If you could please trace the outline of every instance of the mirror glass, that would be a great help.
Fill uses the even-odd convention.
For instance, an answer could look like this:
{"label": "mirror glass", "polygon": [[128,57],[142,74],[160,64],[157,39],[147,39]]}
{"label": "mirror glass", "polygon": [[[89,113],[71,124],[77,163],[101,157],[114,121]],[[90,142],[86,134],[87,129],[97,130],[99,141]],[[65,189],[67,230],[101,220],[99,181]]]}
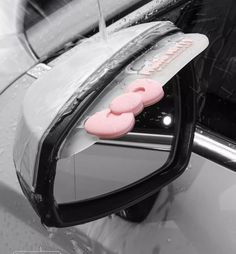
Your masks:
{"label": "mirror glass", "polygon": [[101,101],[111,101],[106,99],[109,90],[98,99],[91,107],[86,114],[81,117],[81,120],[68,136],[60,151],[60,158],[57,163],[56,175],[54,186],[54,196],[57,203],[68,203],[90,199],[116,191],[140,180],[148,176],[162,167],[168,159],[172,147],[171,144],[173,139],[175,127],[178,119],[178,113],[175,106],[178,98],[177,83],[177,79],[175,77],[163,87],[165,94],[161,101],[151,106],[145,108],[139,115],[135,117],[135,125],[133,129],[121,138],[105,140],[92,137],[85,132],[81,127],[88,114],[91,115],[95,107],[97,112]]}

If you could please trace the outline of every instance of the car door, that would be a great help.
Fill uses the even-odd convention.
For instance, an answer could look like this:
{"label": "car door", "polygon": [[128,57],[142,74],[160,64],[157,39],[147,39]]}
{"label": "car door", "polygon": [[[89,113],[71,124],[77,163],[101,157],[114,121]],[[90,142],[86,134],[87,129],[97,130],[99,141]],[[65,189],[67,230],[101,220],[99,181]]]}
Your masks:
{"label": "car door", "polygon": [[[24,29],[28,44],[35,55],[43,64],[34,68],[14,82],[6,92],[1,95],[1,170],[1,215],[2,220],[1,233],[1,251],[5,253],[12,253],[18,251],[58,251],[62,253],[233,253],[236,248],[234,238],[235,224],[233,219],[235,214],[235,187],[236,177],[234,171],[234,120],[233,114],[234,104],[234,90],[233,85],[234,77],[234,49],[232,45],[234,41],[232,20],[234,3],[228,0],[222,9],[222,4],[219,0],[212,9],[212,1],[159,1],[132,1],[129,6],[122,2],[124,6],[110,16],[108,29],[114,30],[132,23],[146,20],[155,20],[170,19],[187,32],[201,32],[209,36],[211,44],[207,52],[195,61],[196,69],[202,90],[196,92],[202,94],[199,104],[199,126],[196,133],[194,149],[200,156],[193,153],[188,169],[181,177],[166,187],[162,189],[148,218],[142,224],[135,224],[127,222],[116,216],[107,217],[87,224],[66,229],[45,229],[21,193],[15,174],[11,154],[18,113],[25,91],[44,72],[56,65],[64,58],[69,56],[80,42],[81,34],[79,30],[75,30],[79,25],[75,24],[71,33],[63,35],[61,41],[56,41],[46,35],[52,36],[56,25],[49,29],[39,25],[35,31],[32,27],[42,22],[49,22],[34,2],[31,6],[41,17],[38,22],[29,24]],[[227,13],[224,18],[224,28],[217,33],[212,29],[222,24],[214,18],[220,12],[223,17],[226,9]],[[93,32],[95,20],[87,25],[84,35],[96,33],[96,28]],[[203,60],[203,68],[197,68]],[[61,10],[61,6],[55,5],[57,10]],[[73,25],[69,21],[66,27]],[[79,39],[74,37],[79,33]],[[232,111],[232,115],[227,112]]]}

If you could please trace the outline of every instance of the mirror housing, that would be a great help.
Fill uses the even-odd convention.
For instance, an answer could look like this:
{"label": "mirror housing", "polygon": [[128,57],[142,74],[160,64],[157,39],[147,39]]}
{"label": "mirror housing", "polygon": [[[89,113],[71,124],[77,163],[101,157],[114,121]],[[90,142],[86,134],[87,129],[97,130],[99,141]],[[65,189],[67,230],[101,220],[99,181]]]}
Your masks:
{"label": "mirror housing", "polygon": [[[161,80],[164,84],[169,80],[180,70],[177,79],[177,87],[179,98],[176,103],[176,108],[179,120],[175,125],[171,151],[167,162],[153,173],[142,179],[120,189],[104,195],[77,202],[73,202],[62,204],[57,203],[54,196],[54,184],[56,172],[56,167],[62,147],[67,137],[84,113],[96,99],[117,76],[138,58],[153,49],[163,39],[173,35],[184,36],[171,22],[154,22],[125,29],[111,35],[108,44],[113,46],[109,51],[104,43],[90,39],[79,47],[77,52],[67,60],[55,67],[34,83],[27,93],[23,104],[22,115],[18,126],[14,150],[14,162],[16,167],[18,179],[25,194],[45,225],[56,227],[66,227],[94,220],[126,208],[156,193],[163,187],[178,177],[185,169],[190,157],[195,127],[196,103],[196,82],[191,60],[205,49],[209,43],[204,35],[192,35],[193,44],[186,53],[181,52],[172,59],[170,63],[164,63],[171,66]],[[158,76],[157,70],[153,68],[149,73]],[[162,50],[167,50],[164,44]]]}

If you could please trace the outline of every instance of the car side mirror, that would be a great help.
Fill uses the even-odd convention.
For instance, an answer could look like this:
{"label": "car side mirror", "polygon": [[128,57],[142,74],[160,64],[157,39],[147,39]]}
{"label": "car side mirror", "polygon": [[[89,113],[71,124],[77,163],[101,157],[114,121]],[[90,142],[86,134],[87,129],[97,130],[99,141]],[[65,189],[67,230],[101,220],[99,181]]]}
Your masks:
{"label": "car side mirror", "polygon": [[207,47],[209,40],[202,34],[184,34],[170,22],[154,22],[127,28],[109,36],[108,45],[91,38],[81,44],[73,54],[36,81],[28,91],[23,102],[21,118],[18,125],[14,151],[14,161],[19,181],[25,194],[45,225],[57,227],[66,227],[91,221],[119,211],[147,198],[178,177],[186,168],[191,152],[195,126],[196,104],[196,82],[191,61]]}

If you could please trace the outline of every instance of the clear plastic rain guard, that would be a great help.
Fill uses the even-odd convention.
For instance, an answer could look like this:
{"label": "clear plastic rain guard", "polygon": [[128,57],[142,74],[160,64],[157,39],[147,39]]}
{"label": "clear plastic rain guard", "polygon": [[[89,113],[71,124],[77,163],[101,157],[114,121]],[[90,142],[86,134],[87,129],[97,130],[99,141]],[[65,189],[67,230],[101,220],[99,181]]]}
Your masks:
{"label": "clear plastic rain guard", "polygon": [[29,88],[23,102],[21,118],[17,128],[14,149],[14,161],[16,169],[22,176],[33,191],[35,183],[34,180],[37,174],[38,156],[40,152],[42,140],[50,128],[60,117],[64,108],[70,105],[70,102],[76,98],[82,96],[90,87],[83,87],[83,83],[102,65],[115,54],[125,47],[128,43],[144,33],[145,31],[150,29],[163,31],[175,27],[171,22],[154,22],[156,23],[143,24],[136,27],[131,27],[120,31],[110,35],[108,39],[109,49],[100,38],[91,38],[83,42],[71,58],[66,60],[54,68],[39,79]]}
{"label": "clear plastic rain guard", "polygon": [[[17,171],[21,174],[33,191],[35,185],[35,181],[37,177],[38,161],[42,142],[49,131],[66,111],[65,108],[69,108],[73,100],[82,96],[91,87],[82,85],[88,80],[92,74],[95,79],[99,80],[101,73],[95,71],[101,66],[107,63],[105,62],[130,43],[138,44],[140,36],[143,36],[145,31],[149,30],[148,36],[150,36],[150,30],[161,33],[176,28],[171,22],[154,22],[128,28],[115,33],[109,36],[107,44],[100,40],[89,39],[80,45],[78,49],[71,58],[55,67],[34,83],[27,93],[24,100],[21,119],[17,129],[17,133],[14,152],[14,159]],[[191,41],[191,45],[182,50],[180,55],[169,62],[167,67],[158,72],[151,73],[148,77],[156,80],[163,85],[170,79],[189,62],[206,48],[208,44],[208,40],[204,35],[196,34],[184,34],[180,32],[159,41],[145,57],[147,62],[154,57],[160,57],[168,49],[177,45],[181,40],[186,39]],[[81,144],[86,147],[96,142],[97,139],[85,133],[83,129],[83,124],[87,117],[93,113],[107,107],[110,101],[124,90],[128,81],[141,77],[147,77],[130,68],[126,68],[126,78],[121,75],[114,82],[114,87],[105,91],[103,95],[103,100],[96,100],[96,108],[93,103],[90,108],[83,114],[82,118],[78,120],[77,126],[72,130],[61,149],[58,158],[69,156],[81,150]],[[111,64],[116,65],[119,59],[115,59]],[[90,80],[92,85],[94,80]]]}
{"label": "clear plastic rain guard", "polygon": [[[120,74],[100,95],[90,106],[84,113],[78,122],[74,129],[72,129],[60,150],[59,158],[66,158],[82,151],[88,147],[99,141],[99,138],[88,134],[84,129],[84,124],[88,117],[109,107],[109,105],[113,99],[122,94],[127,88],[128,84],[137,79],[142,78],[149,78],[158,81],[163,86],[185,65],[198,54],[199,48],[195,48],[192,43],[197,41],[197,38],[201,39],[202,36],[198,34],[184,34],[180,32],[173,35],[171,35],[161,40],[151,48],[148,53],[145,53],[145,56],[141,56],[127,67],[125,71]],[[173,59],[168,64],[168,65],[157,71],[151,71],[150,74],[143,74],[141,71],[150,68],[153,59],[160,59],[166,56],[166,52],[174,48],[184,40],[189,40],[183,48],[179,48],[180,54],[182,54],[182,58]]]}

